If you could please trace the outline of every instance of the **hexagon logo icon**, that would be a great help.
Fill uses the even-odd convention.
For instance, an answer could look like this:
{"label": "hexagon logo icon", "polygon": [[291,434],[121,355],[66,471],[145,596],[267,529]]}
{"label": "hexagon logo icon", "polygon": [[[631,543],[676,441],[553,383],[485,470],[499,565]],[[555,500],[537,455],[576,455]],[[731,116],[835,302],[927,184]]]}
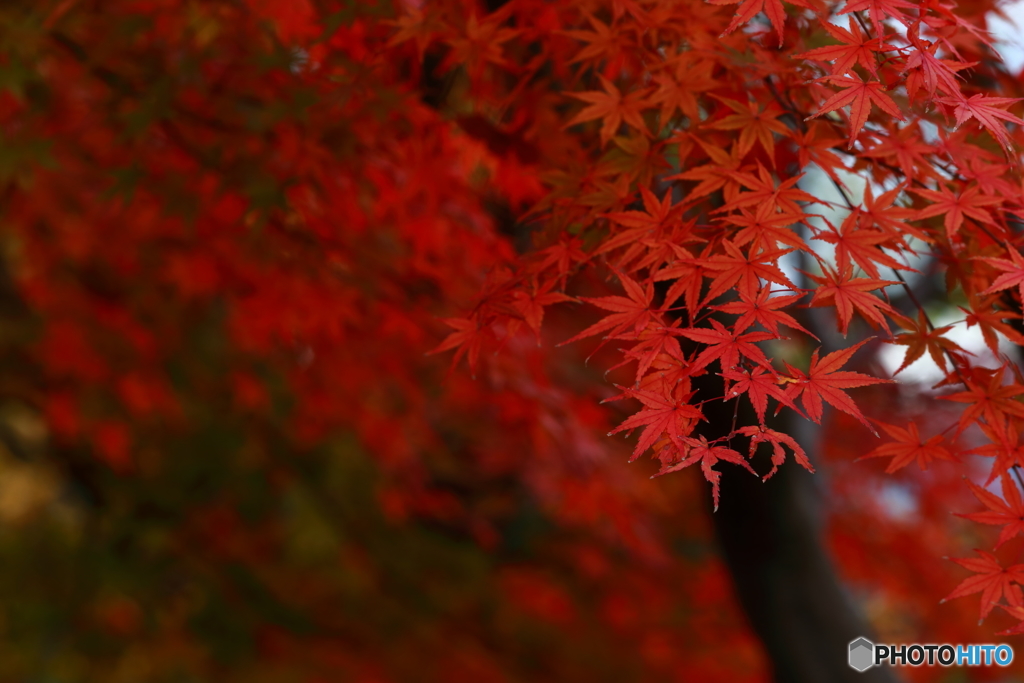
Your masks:
{"label": "hexagon logo icon", "polygon": [[873,666],[874,662],[874,644],[863,637],[860,637],[849,644],[849,666],[859,672],[863,672]]}

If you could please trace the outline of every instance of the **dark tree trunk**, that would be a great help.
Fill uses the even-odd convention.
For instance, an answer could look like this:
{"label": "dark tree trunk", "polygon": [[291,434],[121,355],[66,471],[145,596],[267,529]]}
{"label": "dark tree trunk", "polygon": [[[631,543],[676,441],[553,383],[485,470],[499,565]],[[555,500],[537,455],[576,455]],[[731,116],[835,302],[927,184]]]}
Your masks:
{"label": "dark tree trunk", "polygon": [[[721,504],[713,519],[717,539],[736,588],[737,595],[754,631],[761,638],[771,663],[774,680],[780,683],[894,683],[899,679],[888,667],[874,667],[861,674],[848,665],[848,643],[862,636],[872,639],[872,631],[842,585],[824,544],[822,529],[823,508],[819,489],[822,473],[812,474],[789,459],[767,483],[734,466],[722,463]],[[711,401],[704,406],[709,420],[701,430],[709,439],[730,433],[736,402]],[[773,426],[799,439],[813,462],[817,427],[802,429],[796,418],[788,423]],[[744,399],[737,424],[756,424],[756,418]],[[767,454],[760,451],[752,463],[761,475],[767,473]],[[747,447],[745,438],[732,445],[741,452]],[[710,390],[721,396],[721,386]]]}
{"label": "dark tree trunk", "polygon": [[823,544],[816,520],[821,511],[815,500],[813,475],[791,463],[764,485],[752,476],[744,478],[735,473],[723,478],[723,496],[729,497],[714,516],[716,534],[740,600],[752,626],[764,644],[772,663],[775,680],[781,683],[838,683],[844,681],[897,681],[888,668],[873,668],[860,674],[848,666],[848,643],[858,637],[872,635],[864,619],[845,593]]}

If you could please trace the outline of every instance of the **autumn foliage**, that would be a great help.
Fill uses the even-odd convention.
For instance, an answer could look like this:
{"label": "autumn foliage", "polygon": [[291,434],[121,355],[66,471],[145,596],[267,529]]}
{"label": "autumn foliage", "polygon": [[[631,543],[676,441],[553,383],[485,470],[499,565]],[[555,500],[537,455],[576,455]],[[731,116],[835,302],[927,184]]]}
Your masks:
{"label": "autumn foliage", "polygon": [[[537,249],[491,284],[439,349],[455,348],[475,366],[481,345],[514,337],[523,323],[537,331],[541,307],[564,302],[565,280],[583,268],[603,268],[623,287],[625,296],[579,297],[602,311],[604,317],[568,341],[598,336],[619,342],[624,363],[636,365],[636,375],[615,399],[637,399],[643,406],[611,433],[642,428],[633,458],[651,450],[666,473],[699,464],[719,503],[719,460],[743,466],[761,443],[771,443],[773,471],[785,460],[784,444],[803,467],[812,468],[800,444],[764,424],[768,410],[789,409],[819,423],[826,403],[875,430],[848,390],[887,381],[843,368],[866,340],[821,356],[817,338],[794,318],[802,307],[829,307],[844,338],[858,318],[877,331],[883,341],[909,347],[900,371],[927,352],[946,373],[935,398],[967,404],[957,422],[939,434],[922,436],[917,424],[880,424],[891,441],[864,455],[892,458],[888,471],[974,452],[994,458],[987,483],[1002,479],[1008,500],[1015,499],[1023,387],[1016,362],[999,347],[998,338],[1021,342],[1020,333],[1005,321],[1019,319],[1024,267],[1015,236],[1023,207],[1014,132],[1022,121],[1007,110],[1017,85],[999,70],[979,18],[942,3],[870,2],[839,5],[797,3],[789,16],[778,0],[744,1],[732,18],[695,3],[635,3],[622,0],[603,19],[597,7],[577,6],[589,27],[552,33],[524,23],[555,62],[560,49],[574,50],[562,77],[565,94],[586,104],[562,126],[584,136],[565,166],[550,171],[552,188],[527,215],[536,221]],[[948,300],[963,302],[967,325],[979,325],[997,364],[991,368],[975,362],[934,323],[913,292],[915,275],[942,267]],[[1003,573],[989,555],[985,569],[962,559],[960,563],[983,574],[966,580],[949,597],[982,592],[982,618],[998,603],[1020,612],[1021,594],[1016,575]],[[707,401],[741,399],[752,402],[758,422],[738,425],[712,442],[693,436]],[[482,101],[524,112],[531,88],[506,94],[470,74],[469,87]],[[767,359],[763,344],[788,337],[792,343],[813,350],[806,370]],[[839,202],[804,190],[808,162],[829,178]],[[694,390],[694,378],[715,370],[722,379],[718,395]],[[966,449],[958,438],[980,430],[989,443]],[[903,287],[911,316],[895,306],[889,291]],[[844,214],[838,226],[820,212],[838,207]],[[750,454],[734,449],[735,436],[750,438]],[[583,45],[565,48],[557,37],[565,34]],[[831,259],[807,240],[831,244]],[[516,3],[491,18],[516,17]],[[804,266],[782,269],[786,256]],[[520,69],[540,68],[537,57]],[[496,70],[517,70],[495,61]]]}
{"label": "autumn foliage", "polygon": [[[782,467],[831,472],[828,544],[880,632],[924,642],[988,642],[996,631],[1024,631],[1024,565],[1020,564],[1024,411],[1024,271],[1021,80],[1002,66],[985,28],[993,3],[926,0],[507,0],[243,0],[15,1],[0,7],[0,175],[4,265],[0,367],[8,450],[69,490],[0,548],[37,627],[14,627],[10,652],[52,649],[43,665],[0,652],[0,672],[16,681],[52,665],[77,680],[159,680],[165,660],[199,680],[764,680],[767,664],[732,600],[704,512],[730,505],[729,478],[758,477],[769,487]],[[67,563],[51,585],[20,558],[39,556]],[[900,379],[925,358],[942,374],[926,385]],[[954,332],[979,329],[984,345],[969,350]],[[903,353],[891,376],[877,361],[887,348]],[[70,617],[41,608],[59,593]],[[650,455],[656,470],[624,465]]]}

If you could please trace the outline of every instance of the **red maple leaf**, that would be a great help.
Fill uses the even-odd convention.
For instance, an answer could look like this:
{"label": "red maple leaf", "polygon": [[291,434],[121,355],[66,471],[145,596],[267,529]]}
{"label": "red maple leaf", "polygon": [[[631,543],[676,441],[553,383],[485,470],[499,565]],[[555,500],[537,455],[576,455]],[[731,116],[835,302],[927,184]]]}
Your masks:
{"label": "red maple leaf", "polygon": [[994,225],[993,217],[982,207],[997,205],[1004,201],[1001,197],[988,196],[980,194],[980,187],[975,184],[956,195],[943,185],[938,191],[922,189],[910,190],[934,203],[919,211],[914,219],[919,220],[934,216],[945,215],[944,222],[948,237],[951,241],[961,227],[966,216],[979,222]]}
{"label": "red maple leaf", "polygon": [[467,355],[471,373],[475,371],[484,336],[488,329],[481,327],[478,320],[474,318],[446,318],[441,321],[455,330],[435,348],[428,352],[428,355],[439,353],[453,349],[457,350],[452,362],[452,369],[463,356]]}
{"label": "red maple leaf", "polygon": [[771,471],[763,477],[763,481],[769,479],[785,461],[785,452],[783,446],[788,446],[793,452],[794,459],[802,466],[810,472],[815,471],[802,448],[797,441],[788,435],[768,428],[763,425],[744,426],[736,431],[751,438],[750,455],[751,459],[759,443],[770,443],[773,449],[771,459],[773,467]]}
{"label": "red maple leaf", "polygon": [[708,244],[698,258],[694,258],[678,246],[676,250],[681,257],[654,274],[653,281],[676,280],[670,286],[665,296],[664,303],[665,308],[673,306],[681,296],[692,321],[701,306],[699,302],[707,265],[713,245]]}
{"label": "red maple leaf", "polygon": [[979,418],[983,418],[988,425],[998,433],[1005,433],[1007,415],[1024,419],[1024,404],[1015,398],[1024,393],[1024,386],[1016,384],[1003,384],[1003,368],[990,372],[987,383],[983,384],[969,379],[966,384],[968,390],[940,397],[941,399],[968,404],[960,418],[958,432],[962,432]]}
{"label": "red maple leaf", "polygon": [[999,357],[999,333],[1005,336],[1011,341],[1020,345],[1024,345],[1024,336],[1015,329],[1002,321],[1006,319],[1020,319],[1022,314],[1000,309],[995,305],[999,302],[999,297],[988,297],[981,299],[971,296],[970,301],[970,309],[959,307],[967,316],[966,321],[968,328],[978,325],[988,347],[995,356]]}
{"label": "red maple leaf", "polygon": [[[678,226],[685,206],[681,204],[672,205],[672,192],[667,192],[660,201],[647,187],[641,187],[641,194],[644,206],[644,211],[609,212],[606,216],[612,223],[627,228],[617,232],[593,252],[597,256],[624,247],[625,251],[618,261],[616,267],[624,269],[637,258],[648,252],[650,238],[655,237],[668,226]],[[671,242],[677,246],[689,240],[677,238]]]}
{"label": "red maple leaf", "polygon": [[893,457],[886,469],[886,473],[892,473],[906,466],[916,460],[922,471],[934,459],[952,461],[956,460],[950,451],[942,445],[944,438],[941,434],[932,437],[926,441],[921,438],[916,421],[909,421],[906,429],[881,422],[877,422],[887,434],[896,440],[880,446],[857,460],[879,457]]}
{"label": "red maple leaf", "polygon": [[710,77],[714,64],[708,61],[698,61],[694,63],[697,58],[693,53],[683,52],[666,64],[666,71],[652,77],[658,88],[650,97],[650,104],[661,104],[660,122],[664,128],[678,109],[693,122],[701,121],[697,97],[699,93],[715,87],[719,83]]}
{"label": "red maple leaf", "polygon": [[514,305],[522,315],[525,322],[537,337],[539,343],[540,335],[540,330],[543,319],[545,307],[557,303],[574,301],[573,298],[559,292],[550,291],[556,283],[555,279],[532,291],[516,290],[516,298]]}
{"label": "red maple leaf", "polygon": [[582,12],[592,27],[593,31],[581,30],[566,30],[561,32],[586,44],[568,63],[573,64],[578,62],[597,58],[606,59],[618,57],[623,50],[628,49],[629,45],[623,33],[602,22],[584,8]]}
{"label": "red maple leaf", "polygon": [[685,362],[685,358],[681,349],[678,338],[683,332],[678,327],[682,320],[677,318],[669,327],[659,326],[652,324],[638,335],[631,333],[616,335],[615,339],[638,340],[638,343],[625,352],[626,359],[618,365],[610,368],[610,371],[633,360],[638,362],[636,377],[638,383],[658,356],[664,354],[681,362]]}
{"label": "red maple leaf", "polygon": [[[475,12],[471,12],[466,20],[465,28],[463,34],[447,39],[451,49],[442,67],[446,69],[458,64],[468,65],[472,70],[480,72],[487,63],[502,67],[511,66],[503,53],[502,45],[522,33],[522,29],[503,27],[504,17],[503,13],[494,13],[481,22]],[[292,3],[286,3],[282,6],[287,6]]]}
{"label": "red maple leaf", "polygon": [[832,180],[841,186],[845,186],[837,171],[846,170],[845,163],[834,153],[842,139],[831,136],[832,127],[821,121],[814,121],[807,125],[806,131],[798,131],[793,134],[793,140],[798,149],[799,167],[804,168],[812,162],[827,173]]}
{"label": "red maple leaf", "polygon": [[[726,200],[731,201],[741,190],[741,181],[735,176],[735,172],[749,167],[740,165],[743,158],[737,146],[733,146],[730,152],[707,142],[697,139],[698,143],[712,161],[708,163],[668,177],[664,180],[681,180],[700,181],[687,195],[688,201],[693,201],[721,189]],[[757,183],[757,178],[747,182]]]}
{"label": "red maple leaf", "polygon": [[[723,5],[741,3],[733,19],[722,35],[730,33],[762,11],[766,14],[779,39],[780,48],[783,40],[783,30],[785,22],[785,8],[780,0],[708,0],[713,5]],[[801,8],[812,8],[805,0],[786,0],[791,4]]]}
{"label": "red maple leaf", "polygon": [[989,510],[975,513],[959,514],[957,515],[983,524],[1002,526],[995,548],[997,549],[1007,541],[1024,532],[1024,504],[1017,486],[1009,475],[1001,476],[1002,498],[968,480],[967,484],[978,500],[986,506]]}
{"label": "red maple leaf", "polygon": [[915,21],[909,28],[906,38],[913,48],[908,53],[903,72],[908,74],[906,80],[906,89],[912,102],[916,97],[916,92],[923,86],[928,95],[934,97],[940,91],[957,99],[962,98],[956,72],[973,65],[962,62],[939,58],[936,53],[940,45],[939,41],[930,41],[919,37],[921,21]]}
{"label": "red maple leaf", "polygon": [[891,343],[908,347],[903,363],[893,374],[897,374],[921,357],[927,351],[935,363],[944,370],[947,368],[946,352],[951,352],[966,355],[974,355],[943,335],[953,328],[953,324],[932,329],[923,311],[919,311],[917,323],[910,326],[911,333],[898,335]]}
{"label": "red maple leaf", "polygon": [[733,237],[732,242],[737,246],[743,246],[749,243],[752,250],[764,249],[766,250],[777,249],[780,244],[806,251],[811,251],[798,232],[789,227],[802,222],[805,218],[804,214],[778,213],[771,204],[765,203],[756,206],[754,214],[745,209],[740,209],[740,213],[726,216],[723,221],[742,227]]}
{"label": "red maple leaf", "polygon": [[638,427],[645,427],[629,461],[635,460],[658,441],[666,434],[675,442],[691,434],[695,422],[704,417],[699,409],[685,402],[649,391],[636,389],[624,389],[624,395],[615,398],[632,397],[644,404],[644,409],[628,418],[607,435],[610,436],[625,430],[632,430]]}
{"label": "red maple leaf", "polygon": [[725,446],[718,446],[713,442],[709,443],[703,435],[698,439],[688,437],[680,440],[686,449],[684,459],[674,464],[662,468],[655,476],[659,476],[680,470],[700,461],[702,471],[705,477],[712,485],[712,490],[715,512],[719,504],[719,484],[721,473],[711,469],[720,460],[740,465],[755,475],[756,473],[740,453]]}
{"label": "red maple leaf", "polygon": [[710,128],[718,130],[739,130],[738,146],[740,156],[745,156],[757,140],[774,165],[774,133],[789,137],[790,131],[779,118],[786,113],[777,103],[771,102],[763,105],[755,101],[744,103],[728,98],[716,96],[714,97],[734,112],[710,124]]}
{"label": "red maple leaf", "polygon": [[854,18],[850,17],[848,30],[828,22],[822,22],[821,26],[834,38],[840,41],[839,44],[820,47],[793,57],[825,61],[834,61],[832,71],[833,75],[843,75],[851,71],[854,65],[859,64],[878,78],[876,53],[895,50],[894,46],[882,42],[883,38],[865,36]]}
{"label": "red maple leaf", "polygon": [[631,327],[637,335],[645,328],[656,312],[651,307],[654,291],[651,282],[645,288],[624,274],[619,274],[618,278],[625,288],[628,297],[617,296],[595,297],[581,297],[582,300],[612,313],[566,341],[560,342],[560,346],[609,330],[608,337],[613,337]]}
{"label": "red maple leaf", "polygon": [[[936,177],[929,156],[935,151],[933,145],[927,143],[922,139],[920,127],[912,125],[907,125],[890,134],[878,137],[878,142],[862,152],[863,156],[878,159],[892,159],[907,181],[923,177]],[[900,186],[894,196],[901,194],[904,187]],[[870,183],[866,189],[870,191]]]}
{"label": "red maple leaf", "polygon": [[861,226],[865,228],[873,226],[885,232],[905,250],[909,249],[905,239],[909,235],[926,242],[934,241],[931,236],[906,222],[906,219],[912,218],[918,213],[911,209],[894,205],[897,199],[903,191],[903,184],[880,195],[876,200],[869,182],[864,189],[863,207],[858,212]]}
{"label": "red maple leaf", "polygon": [[1007,112],[1004,108],[1021,100],[1021,98],[990,97],[980,93],[965,98],[957,92],[959,96],[940,98],[935,98],[938,102],[955,107],[956,125],[960,127],[967,119],[974,118],[996,138],[1008,155],[1012,149],[1012,143],[1005,126],[1001,121],[1008,121],[1020,125],[1024,125],[1024,120]]}
{"label": "red maple leaf", "polygon": [[643,92],[631,92],[624,96],[614,84],[602,75],[597,74],[605,91],[592,91],[566,94],[589,104],[564,126],[567,127],[597,119],[602,121],[600,132],[602,147],[615,135],[623,121],[640,131],[646,133],[646,126],[640,113],[646,106],[647,102]]}
{"label": "red maple leaf", "polygon": [[743,171],[731,171],[730,175],[744,187],[752,190],[737,195],[720,208],[711,213],[715,214],[728,212],[755,205],[768,204],[772,209],[791,214],[803,214],[803,209],[797,202],[815,203],[825,205],[826,203],[796,186],[804,174],[797,174],[782,181],[777,186],[770,172],[759,162],[757,176]]}
{"label": "red maple leaf", "polygon": [[554,266],[558,279],[564,286],[574,264],[579,264],[587,261],[588,256],[582,249],[582,240],[576,237],[562,236],[559,242],[538,252],[538,262],[535,273],[541,273],[549,267]]}
{"label": "red maple leaf", "polygon": [[671,193],[666,193],[660,201],[648,188],[641,186],[640,190],[644,211],[628,211],[607,213],[606,217],[613,222],[631,230],[627,232],[618,234],[613,238],[604,241],[595,254],[601,254],[616,248],[645,234],[673,222],[678,221],[685,207],[680,204],[673,205]]}
{"label": "red maple leaf", "polygon": [[893,17],[908,27],[914,19],[899,10],[904,9],[917,9],[917,5],[905,0],[853,0],[845,5],[843,10],[838,14],[845,14],[868,10],[871,21],[877,31],[883,28],[886,16]]}
{"label": "red maple leaf", "polygon": [[778,258],[794,250],[790,249],[772,249],[759,251],[749,250],[746,254],[732,242],[724,239],[722,246],[726,253],[715,255],[704,264],[706,270],[715,274],[702,304],[702,306],[717,298],[731,288],[736,287],[740,294],[752,299],[759,289],[761,280],[781,284],[795,291],[796,287],[777,266]]}
{"label": "red maple leaf", "polygon": [[769,396],[798,412],[800,411],[780,385],[780,379],[778,375],[759,365],[751,370],[728,370],[721,373],[728,387],[730,382],[735,382],[727,391],[726,399],[736,398],[745,392],[754,407],[760,424],[763,425]]}
{"label": "red maple leaf", "polygon": [[852,261],[862,268],[869,277],[877,279],[881,277],[875,263],[895,269],[912,270],[881,250],[879,245],[892,246],[893,238],[890,233],[866,228],[860,224],[861,213],[858,209],[848,215],[838,229],[829,224],[829,231],[821,230],[812,238],[835,245],[836,262],[837,268],[841,273],[849,270]]}
{"label": "red maple leaf", "polygon": [[734,333],[741,333],[755,323],[759,323],[777,337],[782,337],[779,328],[779,324],[801,331],[816,339],[818,338],[798,323],[792,316],[781,310],[802,298],[804,294],[782,295],[772,296],[771,287],[763,287],[754,298],[744,293],[740,293],[740,300],[712,307],[716,310],[741,316],[733,325]]}
{"label": "red maple leaf", "polygon": [[823,410],[823,400],[834,407],[856,418],[874,433],[874,429],[864,417],[849,395],[845,393],[847,389],[883,383],[890,383],[894,380],[874,378],[857,372],[839,370],[852,356],[856,351],[870,340],[864,340],[854,346],[830,353],[819,361],[819,349],[815,349],[812,355],[809,369],[806,374],[786,363],[787,368],[790,372],[794,380],[787,388],[787,393],[792,400],[800,397],[808,416],[815,422],[820,422]]}
{"label": "red maple leaf", "polygon": [[985,295],[1011,288],[1016,287],[1021,297],[1021,301],[1024,301],[1024,257],[1012,246],[1006,244],[1006,249],[1011,259],[983,257],[976,257],[976,259],[986,262],[1004,272],[986,289],[981,293]]}
{"label": "red maple leaf", "polygon": [[1011,605],[1020,606],[1022,602],[1021,590],[1017,584],[1024,583],[1024,564],[1017,564],[1003,569],[995,556],[990,553],[975,549],[982,558],[949,558],[955,562],[976,574],[964,580],[946,597],[940,602],[981,592],[980,619],[984,620],[1003,595]]}
{"label": "red maple leaf", "polygon": [[899,282],[864,278],[852,279],[852,268],[848,267],[841,276],[830,268],[825,267],[823,277],[808,273],[807,275],[820,285],[815,291],[808,305],[812,307],[831,305],[835,307],[841,333],[845,336],[854,311],[859,312],[863,318],[874,326],[879,326],[889,332],[886,316],[898,319],[903,317],[882,299],[867,293]]}
{"label": "red maple leaf", "polygon": [[736,334],[714,319],[710,321],[714,329],[700,328],[688,328],[680,330],[680,334],[707,346],[694,360],[691,371],[695,372],[717,359],[724,373],[739,365],[741,355],[749,358],[759,365],[770,369],[770,363],[762,350],[753,343],[773,339],[773,335],[762,332],[754,332],[743,334]]}
{"label": "red maple leaf", "polygon": [[985,483],[986,487],[998,477],[1009,474],[1012,468],[1017,468],[1024,465],[1024,446],[1021,442],[1018,428],[1013,420],[1009,420],[992,425],[982,422],[978,423],[982,432],[991,442],[965,452],[994,458],[994,462],[988,478]]}
{"label": "red maple leaf", "polygon": [[878,81],[863,81],[857,74],[853,76],[831,76],[821,79],[846,88],[831,97],[824,103],[819,111],[805,119],[809,120],[849,105],[851,127],[848,148],[852,147],[870,112],[873,103],[887,113],[902,121],[904,117],[897,106],[888,95],[884,93],[885,85]]}

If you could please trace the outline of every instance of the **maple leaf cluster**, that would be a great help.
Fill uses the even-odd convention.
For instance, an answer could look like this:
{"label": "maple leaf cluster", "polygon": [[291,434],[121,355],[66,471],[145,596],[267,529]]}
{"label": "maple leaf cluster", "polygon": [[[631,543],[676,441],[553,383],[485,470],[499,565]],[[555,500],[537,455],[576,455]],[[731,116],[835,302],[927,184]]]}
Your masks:
{"label": "maple leaf cluster", "polygon": [[[894,381],[846,368],[871,328],[882,342],[908,347],[900,372],[927,353],[945,373],[940,399],[966,404],[956,424],[943,434],[922,434],[917,425],[880,425],[892,441],[865,455],[891,458],[888,470],[981,454],[994,459],[989,482],[1008,476],[1018,468],[1024,379],[998,342],[1024,340],[1011,321],[1020,320],[1024,282],[1024,259],[1016,226],[1024,212],[1019,160],[1020,118],[1010,113],[1018,87],[1001,71],[981,18],[942,2],[869,1],[844,3],[743,0],[732,16],[717,8],[735,2],[623,2],[546,5],[545,12],[559,15],[558,29],[525,17],[527,4],[512,3],[486,20],[517,27],[493,69],[517,76],[518,88],[506,90],[471,77],[469,86],[481,111],[491,111],[498,121],[534,117],[523,135],[537,146],[546,193],[520,220],[534,227],[532,249],[477,299],[470,317],[449,322],[456,330],[438,349],[455,348],[475,365],[485,344],[495,348],[525,329],[539,335],[540,307],[581,300],[604,316],[563,343],[601,337],[595,352],[613,346],[634,372],[615,398],[636,400],[641,407],[610,433],[639,432],[632,458],[651,451],[664,474],[699,465],[718,505],[722,467],[747,468],[762,442],[772,447],[772,475],[791,451],[797,464],[814,469],[802,446],[770,423],[784,409],[820,423],[826,404],[876,430],[850,390]],[[949,337],[953,325],[936,326],[914,290],[940,270],[945,272],[946,302],[960,304],[966,325],[979,326],[996,365],[984,365]],[[715,401],[749,401],[755,419],[706,439],[707,405]],[[572,285],[599,272],[621,285],[623,295],[585,296]],[[552,63],[562,92],[560,101],[520,78]],[[549,143],[542,133],[558,115],[566,111],[562,130],[579,131],[579,145]],[[856,330],[862,340],[826,354],[818,338],[838,341]],[[809,309],[831,310],[834,330],[810,323]],[[994,89],[970,74],[987,67],[1000,85]],[[782,347],[801,351],[776,361]],[[987,445],[960,445],[981,435]],[[1019,604],[1012,590],[1004,593],[1011,607]]]}

